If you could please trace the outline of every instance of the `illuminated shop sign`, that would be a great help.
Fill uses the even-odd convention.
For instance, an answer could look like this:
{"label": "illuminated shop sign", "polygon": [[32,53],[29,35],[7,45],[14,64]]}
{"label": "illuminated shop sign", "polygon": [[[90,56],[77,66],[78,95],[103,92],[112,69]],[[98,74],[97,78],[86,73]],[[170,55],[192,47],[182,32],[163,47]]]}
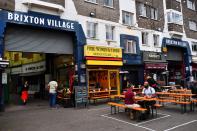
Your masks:
{"label": "illuminated shop sign", "polygon": [[122,49],[120,48],[102,47],[103,46],[94,46],[86,45],[84,48],[84,55],[87,56],[102,57],[109,57],[118,58],[122,58]]}

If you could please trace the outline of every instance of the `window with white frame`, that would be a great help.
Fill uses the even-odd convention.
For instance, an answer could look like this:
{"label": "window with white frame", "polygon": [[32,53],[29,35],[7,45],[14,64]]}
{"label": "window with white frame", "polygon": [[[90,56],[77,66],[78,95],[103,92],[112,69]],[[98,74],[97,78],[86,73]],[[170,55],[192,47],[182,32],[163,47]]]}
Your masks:
{"label": "window with white frame", "polygon": [[113,0],[104,0],[104,5],[109,7],[113,7]]}
{"label": "window with white frame", "polygon": [[159,46],[159,35],[153,34],[153,38],[154,46],[157,47]]}
{"label": "window with white frame", "polygon": [[142,32],[142,45],[148,45],[148,33],[146,32]]}
{"label": "window with white frame", "polygon": [[196,10],[195,3],[195,1],[193,0],[187,0],[187,6],[189,9]]}
{"label": "window with white frame", "polygon": [[136,46],[136,41],[131,40],[127,40],[125,44],[124,51],[124,53],[127,53],[136,54],[137,52],[136,48],[137,44]]}
{"label": "window with white frame", "polygon": [[98,29],[98,24],[93,22],[87,22],[87,37],[90,38],[97,38],[97,29],[98,31],[97,27]]}
{"label": "window with white frame", "polygon": [[97,0],[85,0],[85,1],[93,3],[97,3]]}
{"label": "window with white frame", "polygon": [[168,23],[182,24],[180,25],[182,25],[183,21],[182,15],[176,12],[172,11],[171,11],[167,13]]}
{"label": "window with white frame", "polygon": [[106,40],[114,40],[114,34],[115,26],[107,25],[106,26]]}
{"label": "window with white frame", "polygon": [[133,15],[135,14],[129,12],[123,11],[122,12],[122,23],[126,25],[133,25],[133,21],[134,17]]}
{"label": "window with white frame", "polygon": [[192,42],[192,51],[193,51],[197,52],[197,42]]}
{"label": "window with white frame", "polygon": [[193,21],[189,21],[189,29],[195,31],[197,31],[197,23]]}
{"label": "window with white frame", "polygon": [[150,7],[152,8],[150,8],[151,10],[151,19],[158,20],[158,9]]}
{"label": "window with white frame", "polygon": [[144,5],[146,4],[140,3],[138,7],[139,15],[145,17],[147,17],[147,7]]}

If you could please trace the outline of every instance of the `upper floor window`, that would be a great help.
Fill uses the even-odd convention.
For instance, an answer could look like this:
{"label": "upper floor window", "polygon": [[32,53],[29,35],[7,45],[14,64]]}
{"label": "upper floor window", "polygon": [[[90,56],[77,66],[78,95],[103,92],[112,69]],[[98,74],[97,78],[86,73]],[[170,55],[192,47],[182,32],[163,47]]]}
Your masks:
{"label": "upper floor window", "polygon": [[158,10],[156,8],[152,8],[151,6],[150,10],[151,8],[151,19],[158,20]]}
{"label": "upper floor window", "polygon": [[97,0],[85,0],[85,1],[93,3],[97,3]]}
{"label": "upper floor window", "polygon": [[192,42],[192,51],[197,51],[197,42]]}
{"label": "upper floor window", "polygon": [[122,11],[122,23],[126,25],[133,25],[133,19],[134,17],[132,13],[124,11]]}
{"label": "upper floor window", "polygon": [[142,32],[142,45],[148,45],[148,33],[146,32]]}
{"label": "upper floor window", "polygon": [[93,22],[87,22],[87,37],[90,38],[97,38],[97,36],[98,24]]}
{"label": "upper floor window", "polygon": [[107,25],[106,26],[106,40],[114,40],[114,34],[115,26]]}
{"label": "upper floor window", "polygon": [[195,3],[195,1],[193,0],[187,0],[187,6],[189,9],[196,10]]}
{"label": "upper floor window", "polygon": [[197,31],[197,23],[193,21],[189,21],[189,29],[195,31]]}
{"label": "upper floor window", "polygon": [[137,52],[136,48],[137,44],[136,46],[136,41],[130,40],[129,40],[125,43],[124,52],[125,53],[127,53],[136,54]]}
{"label": "upper floor window", "polygon": [[142,16],[147,17],[147,6],[146,8],[145,4],[140,3],[138,7],[139,15]]}
{"label": "upper floor window", "polygon": [[155,47],[159,46],[159,35],[153,34],[153,39],[154,45]]}
{"label": "upper floor window", "polygon": [[113,0],[104,0],[104,5],[109,7],[113,7]]}
{"label": "upper floor window", "polygon": [[150,19],[158,20],[158,9],[142,3],[139,3],[138,6],[139,15],[145,17],[152,18]]}
{"label": "upper floor window", "polygon": [[183,20],[182,15],[173,11],[171,11],[167,13],[168,23],[182,24],[180,25],[182,25]]}

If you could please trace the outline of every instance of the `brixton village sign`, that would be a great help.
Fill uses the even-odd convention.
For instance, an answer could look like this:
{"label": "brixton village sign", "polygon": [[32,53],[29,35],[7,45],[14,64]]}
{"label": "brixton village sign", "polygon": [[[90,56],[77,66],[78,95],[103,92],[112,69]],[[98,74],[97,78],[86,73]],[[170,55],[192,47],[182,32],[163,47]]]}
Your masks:
{"label": "brixton village sign", "polygon": [[16,12],[7,12],[7,20],[11,22],[25,24],[35,25],[39,26],[43,26],[53,28],[59,28],[69,30],[74,30],[75,28],[75,22],[67,20],[60,19],[58,16],[55,16],[44,14],[33,12],[28,13]]}

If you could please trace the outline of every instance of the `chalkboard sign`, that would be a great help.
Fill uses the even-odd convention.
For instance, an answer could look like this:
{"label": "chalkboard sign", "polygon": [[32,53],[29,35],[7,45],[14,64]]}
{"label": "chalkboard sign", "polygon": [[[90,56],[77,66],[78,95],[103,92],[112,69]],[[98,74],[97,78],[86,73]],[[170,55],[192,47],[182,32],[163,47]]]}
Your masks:
{"label": "chalkboard sign", "polygon": [[88,104],[88,96],[87,87],[85,86],[74,86],[75,92],[75,107],[78,107],[80,105],[84,105],[86,107]]}

